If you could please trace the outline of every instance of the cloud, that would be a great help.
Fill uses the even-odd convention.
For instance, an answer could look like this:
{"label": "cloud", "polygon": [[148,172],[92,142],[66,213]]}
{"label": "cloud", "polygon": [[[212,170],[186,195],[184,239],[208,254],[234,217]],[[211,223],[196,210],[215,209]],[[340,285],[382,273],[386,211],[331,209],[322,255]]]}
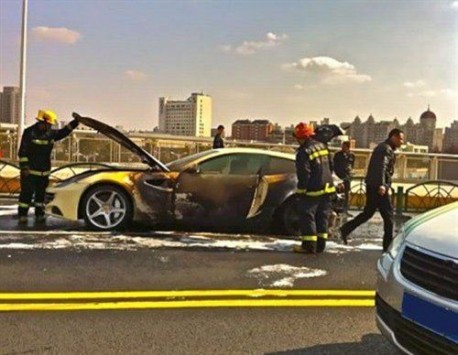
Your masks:
{"label": "cloud", "polygon": [[232,50],[232,46],[230,45],[221,45],[220,48],[223,52],[230,52]]}
{"label": "cloud", "polygon": [[296,62],[285,64],[281,67],[288,71],[296,71],[311,75],[314,75],[320,79],[323,84],[337,84],[349,82],[362,83],[371,81],[373,79],[368,75],[358,73],[354,65],[347,62],[341,62],[333,58],[324,56],[308,58],[303,58]]}
{"label": "cloud", "polygon": [[450,98],[456,98],[458,96],[456,91],[455,91],[451,89],[443,89],[442,91],[441,89],[441,94],[442,94],[447,97]]}
{"label": "cloud", "polygon": [[457,9],[458,11],[458,1],[455,1],[451,3],[450,6],[452,9]]}
{"label": "cloud", "polygon": [[455,98],[458,96],[456,91],[455,91],[451,89],[443,89],[439,90],[427,90],[415,92],[411,92],[407,93],[407,97],[436,97],[443,96],[447,98]]}
{"label": "cloud", "polygon": [[411,92],[407,93],[407,96],[410,97],[434,97],[438,95],[439,94],[435,91],[433,90],[425,90],[427,91],[415,92],[416,93]]}
{"label": "cloud", "polygon": [[420,88],[425,86],[427,84],[422,80],[418,80],[414,82],[404,82],[403,85],[404,87],[409,88]]}
{"label": "cloud", "polygon": [[55,42],[69,44],[75,44],[82,37],[80,33],[71,30],[66,28],[56,28],[40,26],[41,27],[34,27],[31,32],[32,37],[38,40],[45,41]]}
{"label": "cloud", "polygon": [[251,55],[263,50],[271,49],[275,47],[279,46],[289,37],[285,34],[278,35],[271,32],[268,32],[264,41],[245,41],[240,45],[236,46],[228,45],[223,45],[219,47],[226,52],[234,52],[240,55]]}
{"label": "cloud", "polygon": [[135,81],[142,81],[144,80],[149,76],[145,73],[140,71],[134,70],[128,70],[124,72],[124,75],[129,79]]}

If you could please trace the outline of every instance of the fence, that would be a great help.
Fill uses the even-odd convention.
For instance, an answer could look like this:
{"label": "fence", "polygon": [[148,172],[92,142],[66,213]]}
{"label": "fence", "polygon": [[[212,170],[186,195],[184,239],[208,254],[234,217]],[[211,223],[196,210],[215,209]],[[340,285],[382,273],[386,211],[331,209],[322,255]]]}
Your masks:
{"label": "fence", "polygon": [[[75,130],[71,135],[61,142],[56,143],[52,158],[54,166],[60,166],[72,163],[139,163],[138,158],[129,151],[113,141],[94,131],[84,130]],[[426,154],[403,152],[398,152],[394,180],[400,182],[415,183],[427,180],[437,180],[458,182],[458,155],[442,154]],[[160,160],[165,163],[187,155],[210,149],[212,144],[212,138],[184,137],[133,132],[128,134],[133,141],[145,150]],[[0,159],[13,163],[17,163],[17,144],[15,132],[10,130],[0,130]],[[238,141],[226,140],[226,146],[249,147],[294,153],[296,146],[273,143]],[[369,161],[371,150],[367,149],[353,149],[356,157],[355,170],[355,175],[361,176],[365,175]],[[330,147],[331,151],[337,149]]]}

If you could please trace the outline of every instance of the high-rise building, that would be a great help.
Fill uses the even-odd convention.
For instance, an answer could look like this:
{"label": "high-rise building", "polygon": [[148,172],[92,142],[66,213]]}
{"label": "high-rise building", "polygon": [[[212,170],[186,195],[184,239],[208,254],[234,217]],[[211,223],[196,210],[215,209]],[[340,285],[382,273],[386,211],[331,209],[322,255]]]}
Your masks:
{"label": "high-rise building", "polygon": [[458,121],[455,120],[451,125],[450,127],[445,128],[445,131],[443,145],[443,151],[446,153],[451,153],[458,154]]}
{"label": "high-rise building", "polygon": [[20,95],[18,87],[4,87],[3,92],[1,96],[1,101],[0,122],[5,123],[10,123],[17,124],[19,123],[20,109]]}
{"label": "high-rise building", "polygon": [[235,121],[232,125],[232,139],[248,140],[265,141],[269,137],[273,130],[274,126],[269,120],[257,120],[251,121],[247,119],[243,120],[239,120]]}
{"label": "high-rise building", "polygon": [[212,115],[212,100],[210,96],[202,93],[192,93],[188,99],[183,101],[171,100],[166,97],[159,98],[159,131],[165,133],[175,135],[188,136],[211,137]]}

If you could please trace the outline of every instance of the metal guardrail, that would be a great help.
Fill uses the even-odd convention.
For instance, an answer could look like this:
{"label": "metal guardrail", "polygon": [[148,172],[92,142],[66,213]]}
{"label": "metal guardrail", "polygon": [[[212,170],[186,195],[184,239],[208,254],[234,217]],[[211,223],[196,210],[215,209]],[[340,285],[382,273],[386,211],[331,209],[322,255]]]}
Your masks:
{"label": "metal guardrail", "polygon": [[[433,181],[425,181],[406,188],[398,185],[396,190],[391,186],[390,191],[391,199],[397,215],[401,215],[405,213],[410,213],[421,212],[441,206],[454,201],[458,201],[458,184],[450,181],[435,180]],[[0,194],[9,196],[18,194],[20,191],[20,171],[18,166],[7,161],[0,160]],[[55,168],[51,171],[50,178],[50,182],[54,183],[76,175],[84,171],[90,170],[109,169],[115,169],[116,167],[107,164],[99,163],[74,163]],[[365,205],[366,195],[366,187],[364,181],[364,177],[352,177],[352,181],[349,200],[351,208],[359,210],[363,209]]]}
{"label": "metal guardrail", "polygon": [[[360,177],[352,177],[351,182],[352,182],[350,192],[349,201],[349,205],[356,209],[360,210],[364,208],[366,199],[366,185],[364,181],[365,177],[358,176]],[[395,204],[395,189],[392,187],[390,187],[390,194],[393,205]]]}
{"label": "metal guardrail", "polygon": [[[20,193],[20,171],[19,166],[4,160],[0,160],[0,195],[15,195]],[[116,168],[107,164],[97,163],[74,163],[55,168],[50,173],[50,183],[54,183],[76,175],[84,171],[106,169],[114,169]],[[67,173],[63,173],[66,171],[67,169]]]}
{"label": "metal guardrail", "polygon": [[[113,141],[95,131],[76,129],[70,136],[56,144],[53,153],[53,165],[58,166],[73,163],[87,162],[108,163],[131,163],[138,162],[137,157]],[[416,183],[428,180],[441,180],[458,182],[458,155],[429,153],[425,154],[398,151],[395,175],[393,179],[403,182]],[[211,149],[212,140],[208,137],[184,137],[142,132],[124,132],[137,144],[163,162],[167,163],[178,158],[205,150]],[[231,140],[227,139],[225,142],[228,147],[249,147],[293,153],[297,145],[263,142]],[[12,162],[16,162],[17,156],[15,136],[15,131],[0,129],[0,151],[3,155],[2,159]],[[355,157],[355,175],[364,175],[367,169],[372,149],[354,149]],[[332,152],[339,148],[330,147]]]}
{"label": "metal guardrail", "polygon": [[407,188],[406,192],[400,191],[400,193],[404,195],[404,201],[403,212],[419,212],[435,208],[458,200],[458,184],[447,181],[426,181]]}

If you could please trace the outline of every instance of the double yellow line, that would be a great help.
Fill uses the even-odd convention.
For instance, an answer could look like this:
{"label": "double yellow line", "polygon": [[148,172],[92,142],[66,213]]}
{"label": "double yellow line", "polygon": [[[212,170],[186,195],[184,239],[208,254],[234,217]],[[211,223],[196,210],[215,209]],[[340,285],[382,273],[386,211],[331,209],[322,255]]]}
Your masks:
{"label": "double yellow line", "polygon": [[34,293],[0,293],[0,312],[17,311],[66,311],[99,310],[157,309],[211,308],[258,307],[374,307],[375,290],[280,290],[248,289],[246,290],[197,290],[141,291],[89,292],[56,292]]}

